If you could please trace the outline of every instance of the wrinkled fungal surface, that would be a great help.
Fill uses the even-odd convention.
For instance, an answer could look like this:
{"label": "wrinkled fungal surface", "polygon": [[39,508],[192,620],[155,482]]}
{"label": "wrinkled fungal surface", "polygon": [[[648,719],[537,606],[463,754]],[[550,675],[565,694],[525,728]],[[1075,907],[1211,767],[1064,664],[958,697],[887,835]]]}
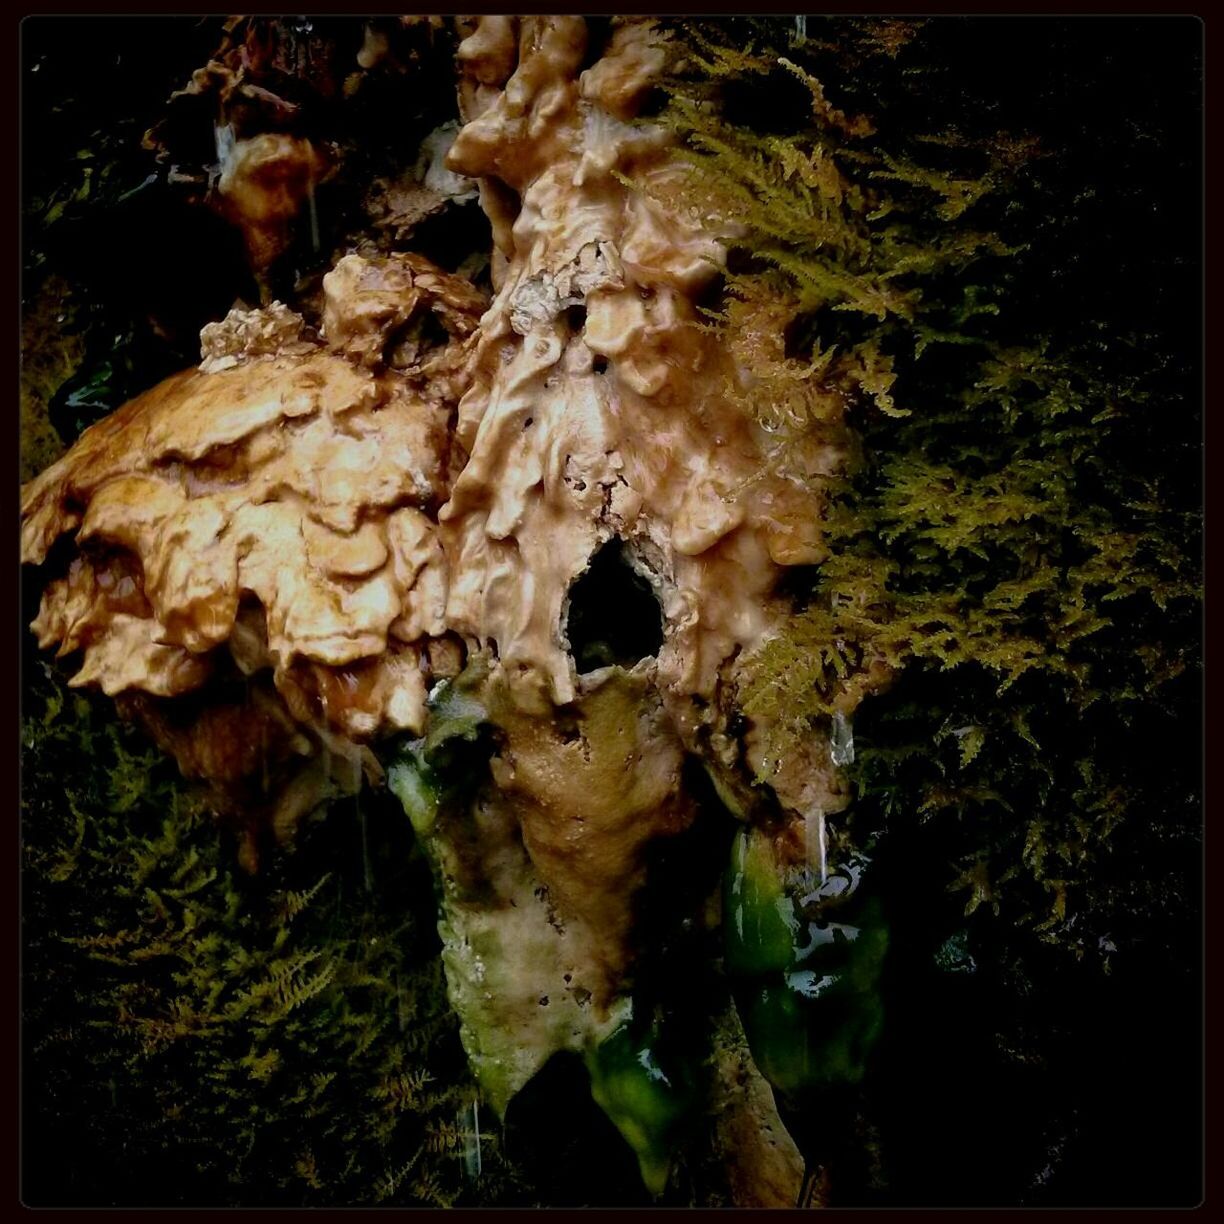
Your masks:
{"label": "wrinkled fungal surface", "polygon": [[[776,590],[787,567],[822,561],[819,495],[768,466],[769,439],[730,393],[747,390],[732,355],[703,323],[698,304],[719,279],[725,253],[703,218],[668,213],[650,190],[687,173],[665,128],[634,119],[672,52],[650,21],[617,21],[605,48],[593,48],[581,17],[477,20],[458,50],[462,126],[435,139],[424,183],[441,197],[478,193],[493,228],[493,300],[414,254],[343,256],[324,280],[319,333],[281,303],[234,312],[203,330],[201,364],[151,389],[93,428],[22,491],[22,556],[49,579],[34,628],[41,646],[81,660],[72,682],[122,699],[245,835],[244,862],[253,869],[266,831],[288,841],[298,820],[326,797],[392,781],[438,874],[447,983],[476,1077],[499,1112],[556,1051],[586,1056],[597,1096],[638,1154],[648,1186],[661,1191],[682,1111],[649,1046],[629,1048],[635,964],[653,935],[638,922],[652,852],[702,819],[686,765],[696,759],[739,819],[761,820],[777,872],[811,871],[824,850],[823,821],[848,801],[829,741],[818,734],[791,760],[764,759],[765,728],[737,711],[737,667],[775,634],[787,606]],[[179,105],[214,92],[235,120],[218,128],[219,208],[242,229],[256,270],[272,263],[326,163],[309,141],[282,131],[235,132],[241,114],[277,112],[277,100],[217,62],[184,89]],[[716,1076],[720,1142],[740,1204],[794,1202],[802,1166],[732,1015]],[[581,581],[600,573],[599,601],[644,600],[651,632],[578,641],[580,627],[600,620]],[[454,743],[487,745],[481,762],[447,776],[446,753]],[[843,450],[830,441],[807,458],[813,471],[836,473]],[[796,964],[790,943],[801,923],[793,917],[780,966]],[[694,918],[706,930],[717,922],[706,904]],[[387,51],[375,38],[362,52],[372,62]]]}
{"label": "wrinkled fungal surface", "polygon": [[[311,791],[290,785],[299,763],[325,756],[328,780],[350,788],[380,771],[366,744],[381,735],[423,729],[430,678],[457,671],[462,649],[446,626],[447,571],[433,516],[448,492],[452,459],[447,424],[482,301],[472,288],[410,256],[377,264],[349,255],[326,279],[325,337],[306,337],[301,319],[282,306],[234,313],[204,330],[202,367],[172,377],[86,432],[74,448],[23,489],[22,560],[41,565],[68,532],[76,544],[46,588],[34,630],[42,646],[81,657],[74,685],[93,685],[136,706],[187,771],[233,793],[228,806],[249,825],[257,816],[248,782],[274,765],[272,825],[288,835]],[[408,336],[425,315],[437,321],[440,344]],[[191,694],[189,718],[164,702]],[[377,339],[396,344],[390,355],[373,349]],[[238,682],[240,701],[226,700]]]}

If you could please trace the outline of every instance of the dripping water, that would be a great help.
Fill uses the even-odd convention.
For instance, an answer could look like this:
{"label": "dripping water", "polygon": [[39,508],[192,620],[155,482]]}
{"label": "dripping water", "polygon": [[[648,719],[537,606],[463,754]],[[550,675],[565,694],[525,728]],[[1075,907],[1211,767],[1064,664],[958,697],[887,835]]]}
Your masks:
{"label": "dripping water", "polygon": [[805,829],[806,875],[810,886],[814,869],[818,869],[821,887],[827,882],[827,833],[825,815],[823,807],[817,806],[814,810],[806,814],[804,818]]}
{"label": "dripping water", "polygon": [[[469,1133],[465,1131],[464,1150],[464,1158],[465,1172],[469,1180],[478,1180],[482,1173],[482,1163],[481,1140],[479,1121],[479,1104],[478,1097],[474,1097],[471,1106],[472,1129]],[[461,1114],[461,1129],[463,1120]]]}
{"label": "dripping water", "polygon": [[847,718],[841,712],[836,712],[832,715],[830,741],[830,754],[832,762],[835,766],[841,767],[853,764],[855,759],[855,750],[852,726]]}
{"label": "dripping water", "polygon": [[208,183],[210,190],[224,174],[232,157],[236,142],[236,138],[233,126],[227,123],[223,124],[214,123],[214,135],[216,158],[216,164],[209,168]]}

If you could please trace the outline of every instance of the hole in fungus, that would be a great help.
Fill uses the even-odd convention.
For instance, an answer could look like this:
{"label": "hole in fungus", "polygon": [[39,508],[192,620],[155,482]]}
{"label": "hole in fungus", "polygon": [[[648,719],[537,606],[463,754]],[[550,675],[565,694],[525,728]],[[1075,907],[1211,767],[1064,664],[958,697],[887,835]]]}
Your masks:
{"label": "hole in fungus", "polygon": [[601,375],[607,372],[608,366],[608,359],[604,356],[596,356],[593,361],[593,370],[595,374]]}
{"label": "hole in fungus", "polygon": [[614,664],[631,667],[642,659],[655,656],[663,643],[663,623],[660,605],[649,583],[632,569],[625,555],[623,541],[614,537],[596,552],[588,568],[571,587],[566,632],[579,675]]}
{"label": "hole in fungus", "polygon": [[394,368],[405,368],[418,362],[430,351],[445,346],[451,339],[441,320],[431,310],[422,310],[415,313],[406,323],[391,334],[384,348],[384,358],[387,364]]}
{"label": "hole in fungus", "polygon": [[[476,200],[460,204],[453,202],[436,214],[421,221],[412,230],[412,249],[448,272],[456,272],[472,252],[491,249],[493,241],[490,222]],[[487,280],[487,269],[482,271],[481,276]],[[513,211],[517,213],[517,204]]]}
{"label": "hole in fungus", "polygon": [[585,325],[587,314],[586,308],[581,305],[571,305],[565,311],[566,322],[571,331],[575,334],[581,332]]}

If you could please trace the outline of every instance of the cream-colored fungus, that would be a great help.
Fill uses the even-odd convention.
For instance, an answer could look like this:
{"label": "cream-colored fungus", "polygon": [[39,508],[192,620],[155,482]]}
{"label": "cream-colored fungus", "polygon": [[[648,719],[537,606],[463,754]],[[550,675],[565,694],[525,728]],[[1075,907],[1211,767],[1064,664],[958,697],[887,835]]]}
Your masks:
{"label": "cream-colored fungus", "polygon": [[[488,778],[463,818],[421,828],[443,885],[442,934],[449,989],[475,1071],[498,1110],[557,1049],[590,1050],[625,1016],[635,946],[650,935],[633,927],[648,845],[687,829],[698,813],[681,775],[686,756],[697,755],[733,808],[752,798],[752,773],[772,778],[786,840],[802,848],[811,812],[835,813],[848,797],[821,735],[794,761],[765,762],[761,726],[733,729],[738,665],[775,632],[788,608],[776,589],[785,567],[823,559],[818,497],[769,464],[769,439],[736,400],[752,390],[697,308],[719,277],[725,254],[705,218],[678,216],[653,201],[652,190],[688,172],[663,126],[634,122],[670,52],[650,20],[621,20],[592,66],[587,23],[578,17],[484,18],[460,45],[462,126],[433,175],[438,191],[475,182],[493,230],[493,300],[415,255],[343,257],[325,279],[321,337],[284,306],[235,313],[204,330],[202,366],[167,380],[94,427],[23,491],[23,560],[42,565],[61,536],[72,536],[33,627],[42,646],[82,658],[74,680],[126,698],[189,775],[202,777],[285,835],[318,798],[382,778],[369,743],[427,729],[427,692],[473,657],[492,661],[480,695],[496,740]],[[581,673],[568,633],[574,585],[610,540],[658,601],[662,643],[655,654]],[[220,186],[261,268],[275,256],[295,215],[289,185],[317,174],[312,152],[280,145],[229,149]],[[740,1203],[779,1202],[798,1189],[798,1152],[780,1137],[735,1192]],[[786,1135],[762,1083],[740,1067],[729,1134]],[[808,462],[833,472],[842,455],[830,444]],[[251,782],[271,761],[273,787]]]}
{"label": "cream-colored fungus", "polygon": [[[301,319],[279,304],[262,311],[238,311],[204,330],[202,367],[173,376],[84,433],[72,450],[23,489],[22,560],[40,565],[60,536],[73,532],[76,549],[64,572],[47,585],[34,629],[42,646],[82,658],[73,685],[93,684],[109,695],[181,696],[238,674],[304,729],[307,756],[323,749],[377,770],[366,740],[425,727],[425,697],[439,659],[443,675],[457,670],[445,618],[447,571],[433,518],[448,489],[451,442],[446,424],[482,299],[470,286],[410,256],[374,263],[352,256],[326,279],[325,340],[306,337]],[[447,330],[445,344],[417,339],[401,368],[387,364],[375,341],[431,312]],[[232,767],[212,771],[189,735],[170,736],[165,715],[150,720],[189,771],[227,786],[237,781]],[[397,286],[396,307],[387,312],[385,283]],[[283,811],[273,818],[278,830],[290,828]],[[259,774],[264,763],[252,758],[247,775]],[[228,721],[242,739],[238,713]],[[252,706],[252,726],[264,719]]]}

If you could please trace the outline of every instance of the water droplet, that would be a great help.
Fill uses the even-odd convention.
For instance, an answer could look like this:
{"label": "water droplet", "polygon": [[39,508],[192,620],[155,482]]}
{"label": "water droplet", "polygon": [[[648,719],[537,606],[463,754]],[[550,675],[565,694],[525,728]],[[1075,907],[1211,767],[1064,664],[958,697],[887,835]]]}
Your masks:
{"label": "water droplet", "polygon": [[228,124],[222,125],[214,124],[215,149],[217,158],[218,173],[223,173],[227,166],[236,144],[236,137],[232,125]]}
{"label": "water droplet", "polygon": [[804,817],[805,829],[805,846],[808,869],[818,868],[822,887],[827,880],[827,831],[824,811],[822,807],[817,807]]}
{"label": "water droplet", "polygon": [[853,730],[849,721],[841,712],[832,714],[830,738],[830,754],[832,762],[835,766],[841,767],[853,764],[855,757]]}
{"label": "water droplet", "polygon": [[[465,1172],[469,1180],[476,1180],[482,1175],[482,1157],[478,1098],[473,1098],[471,1106],[471,1117],[472,1127],[470,1132],[464,1131],[464,1160]],[[466,1122],[461,1112],[460,1122],[461,1128]]]}

